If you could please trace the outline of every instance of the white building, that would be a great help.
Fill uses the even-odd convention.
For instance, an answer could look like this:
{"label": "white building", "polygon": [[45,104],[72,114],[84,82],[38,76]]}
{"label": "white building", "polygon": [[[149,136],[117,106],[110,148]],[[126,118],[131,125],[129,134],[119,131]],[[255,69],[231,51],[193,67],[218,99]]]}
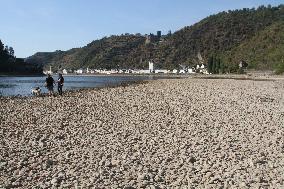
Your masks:
{"label": "white building", "polygon": [[161,70],[155,70],[154,73],[164,73],[165,74],[169,72],[168,70],[164,70],[160,69]]}
{"label": "white building", "polygon": [[74,72],[77,74],[82,74],[83,72],[83,70],[81,69],[79,69]]}
{"label": "white building", "polygon": [[184,74],[185,72],[186,71],[182,69],[178,72],[181,74]]}
{"label": "white building", "polygon": [[51,69],[51,65],[50,68],[50,69],[46,71],[43,71],[43,73],[47,75],[48,74],[52,75],[53,73]]}
{"label": "white building", "polygon": [[67,73],[68,75],[68,71],[65,69],[63,69],[62,73],[66,75]]}
{"label": "white building", "polygon": [[171,72],[175,74],[179,72],[177,71],[179,70],[175,69]]}
{"label": "white building", "polygon": [[192,68],[189,68],[188,71],[188,73],[195,73]]}
{"label": "white building", "polygon": [[151,74],[154,70],[154,63],[150,61],[149,62],[149,70]]}
{"label": "white building", "polygon": [[111,74],[115,74],[119,72],[115,69],[112,69],[110,70]]}
{"label": "white building", "polygon": [[197,64],[196,69],[198,70],[200,68],[199,64]]}
{"label": "white building", "polygon": [[207,74],[209,74],[207,70],[208,69],[203,68],[205,69],[200,70],[200,73]]}
{"label": "white building", "polygon": [[131,72],[134,74],[140,74],[140,70],[135,69]]}
{"label": "white building", "polygon": [[150,70],[139,70],[139,73],[142,74],[149,74],[150,72]]}

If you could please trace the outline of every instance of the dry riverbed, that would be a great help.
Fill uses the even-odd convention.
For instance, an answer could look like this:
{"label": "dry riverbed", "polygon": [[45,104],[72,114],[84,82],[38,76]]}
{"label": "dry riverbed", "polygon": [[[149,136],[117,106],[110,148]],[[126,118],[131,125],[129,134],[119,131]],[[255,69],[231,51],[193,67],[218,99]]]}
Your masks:
{"label": "dry riverbed", "polygon": [[84,90],[77,92],[69,92],[62,97],[54,97],[0,98],[0,188],[135,188],[284,188],[284,128],[283,117],[284,113],[283,80],[271,80],[265,81],[222,79],[173,79],[171,80],[159,80],[137,85],[133,85],[125,87],[107,88],[96,90]]}

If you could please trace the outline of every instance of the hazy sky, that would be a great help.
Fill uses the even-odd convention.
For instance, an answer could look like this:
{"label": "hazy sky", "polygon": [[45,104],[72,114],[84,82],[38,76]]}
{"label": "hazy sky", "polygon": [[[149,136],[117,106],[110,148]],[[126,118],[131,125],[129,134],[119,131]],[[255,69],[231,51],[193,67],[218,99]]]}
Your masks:
{"label": "hazy sky", "polygon": [[284,2],[284,0],[139,0],[40,0],[0,0],[0,4],[1,8],[0,13],[0,39],[5,44],[13,47],[17,57],[26,57],[38,52],[61,50],[67,50],[74,47],[82,47],[93,40],[114,34],[131,33],[139,33],[144,34],[161,30],[163,34],[170,30],[175,31],[189,25],[191,25],[212,14],[222,11],[244,8],[258,7],[260,5],[278,5]]}

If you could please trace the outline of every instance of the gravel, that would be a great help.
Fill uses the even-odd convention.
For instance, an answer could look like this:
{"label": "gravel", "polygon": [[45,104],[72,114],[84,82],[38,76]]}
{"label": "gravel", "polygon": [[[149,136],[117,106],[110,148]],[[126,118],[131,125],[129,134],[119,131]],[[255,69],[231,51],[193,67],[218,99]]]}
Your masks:
{"label": "gravel", "polygon": [[283,80],[271,80],[265,81],[222,79],[172,79],[154,81],[147,83],[122,87],[87,90],[66,93],[62,96],[52,97],[0,97],[0,188],[143,188],[284,188],[284,133],[283,110],[280,105],[283,101]]}

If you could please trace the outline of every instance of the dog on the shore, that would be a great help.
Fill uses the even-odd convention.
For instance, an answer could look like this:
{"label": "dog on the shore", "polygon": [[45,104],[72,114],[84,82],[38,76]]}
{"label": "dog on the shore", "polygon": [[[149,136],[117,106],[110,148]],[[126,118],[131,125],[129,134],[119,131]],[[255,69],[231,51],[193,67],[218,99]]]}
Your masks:
{"label": "dog on the shore", "polygon": [[40,87],[36,87],[32,89],[32,94],[36,96],[39,96],[41,94],[41,90]]}

